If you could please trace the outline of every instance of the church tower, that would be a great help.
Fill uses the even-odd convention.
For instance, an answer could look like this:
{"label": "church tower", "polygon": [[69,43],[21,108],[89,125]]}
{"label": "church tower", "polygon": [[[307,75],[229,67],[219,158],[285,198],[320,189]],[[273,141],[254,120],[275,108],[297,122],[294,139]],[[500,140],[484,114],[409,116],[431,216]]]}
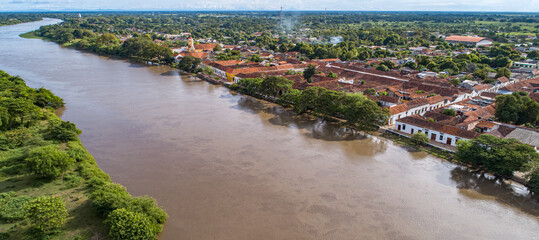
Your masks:
{"label": "church tower", "polygon": [[188,52],[195,52],[194,41],[192,37],[189,37],[188,40]]}

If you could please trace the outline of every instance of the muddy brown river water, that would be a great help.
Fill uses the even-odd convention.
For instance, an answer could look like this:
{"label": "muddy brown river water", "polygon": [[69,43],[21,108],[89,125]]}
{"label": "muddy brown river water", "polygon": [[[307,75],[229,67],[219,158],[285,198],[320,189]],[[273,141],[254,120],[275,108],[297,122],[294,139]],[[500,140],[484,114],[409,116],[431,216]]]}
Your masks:
{"label": "muddy brown river water", "polygon": [[222,87],[212,85],[189,76],[183,76],[168,67],[148,66],[61,47],[54,43],[33,39],[22,39],[17,35],[59,20],[47,19],[39,22],[0,27],[0,68],[12,75],[21,75],[31,87],[47,87],[66,100],[67,106],[61,118],[76,123],[83,132],[80,139],[96,159],[99,165],[115,181],[124,185],[134,195],[148,195],[154,197],[170,216],[159,239],[539,239],[539,204],[519,184],[508,184],[475,174],[458,166],[419,152],[412,152],[385,139],[369,135],[353,134],[337,125],[307,116],[299,116],[278,106],[233,93]]}

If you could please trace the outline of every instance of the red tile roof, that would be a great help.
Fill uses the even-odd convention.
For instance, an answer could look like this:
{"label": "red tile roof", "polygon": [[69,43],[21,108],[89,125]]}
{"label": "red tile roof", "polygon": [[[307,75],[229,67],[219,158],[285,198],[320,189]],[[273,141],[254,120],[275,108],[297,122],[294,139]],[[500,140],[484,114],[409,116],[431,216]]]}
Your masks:
{"label": "red tile roof", "polygon": [[473,139],[480,135],[476,132],[464,130],[458,127],[437,122],[432,122],[419,116],[413,115],[415,116],[410,116],[397,120],[399,122],[408,124],[423,128],[429,129],[437,131],[459,137],[469,139]]}
{"label": "red tile roof", "polygon": [[191,52],[193,53],[187,52],[189,53],[182,53],[182,54],[184,57],[189,56],[193,56],[193,57],[202,59],[206,58],[209,54],[204,52]]}
{"label": "red tile roof", "polygon": [[466,42],[470,42],[477,43],[483,40],[487,39],[489,38],[482,37],[478,37],[460,36],[454,35],[452,36],[446,37],[445,41],[449,41]]}
{"label": "red tile roof", "polygon": [[196,44],[194,45],[195,49],[207,51],[213,51],[214,47],[218,44],[214,43],[209,43],[207,44]]}
{"label": "red tile roof", "polygon": [[476,127],[483,128],[492,128],[497,125],[493,122],[485,121],[481,120],[476,126]]}

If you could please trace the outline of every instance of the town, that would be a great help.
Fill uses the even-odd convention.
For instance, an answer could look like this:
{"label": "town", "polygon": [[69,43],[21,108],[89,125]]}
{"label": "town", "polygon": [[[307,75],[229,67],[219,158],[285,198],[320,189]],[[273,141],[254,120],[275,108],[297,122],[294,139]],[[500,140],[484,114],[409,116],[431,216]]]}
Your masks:
{"label": "town", "polygon": [[[226,84],[237,83],[245,78],[256,78],[274,76],[282,76],[294,82],[293,89],[305,90],[313,85],[341,92],[362,93],[389,110],[389,115],[386,128],[404,136],[410,136],[416,133],[424,133],[437,146],[452,151],[460,139],[473,139],[483,133],[503,138],[514,138],[539,150],[539,131],[534,126],[528,127],[496,121],[495,114],[496,96],[524,92],[534,101],[539,102],[539,68],[536,59],[526,58],[521,62],[511,62],[501,68],[503,75],[498,72],[488,72],[485,80],[473,73],[461,72],[451,75],[447,72],[419,71],[408,66],[417,65],[420,58],[434,56],[451,57],[456,60],[465,59],[488,52],[493,43],[491,39],[474,36],[461,36],[453,35],[445,37],[445,41],[450,44],[463,44],[465,48],[458,51],[446,51],[436,50],[437,46],[409,48],[413,57],[405,58],[370,58],[364,61],[343,61],[337,58],[325,59],[310,59],[299,51],[281,52],[245,45],[226,45],[214,42],[196,44],[188,32],[181,35],[165,35],[166,39],[182,37],[188,42],[188,46],[173,49],[175,62],[180,63],[183,58],[190,57],[200,59],[200,73],[206,79]],[[219,54],[236,51],[238,58],[233,60],[219,60]],[[310,65],[316,67],[316,74],[307,80],[302,73]],[[524,52],[531,52],[534,58],[539,47],[520,48]],[[386,50],[385,46],[367,46],[373,52],[378,48]],[[197,41],[208,41],[203,38]]]}
{"label": "town", "polygon": [[0,239],[250,239],[254,238],[285,239],[428,239],[437,238],[480,239],[530,239],[537,235],[539,172],[539,14],[526,12],[468,12],[288,11],[270,11],[70,11],[23,13],[0,13],[0,143]]}
{"label": "town", "polygon": [[[289,20],[282,11],[277,14],[271,13],[267,16],[253,17],[254,24],[242,18],[224,19],[218,13],[215,17],[194,15],[180,16],[175,24],[185,28],[160,27],[159,22],[171,20],[162,17],[145,19],[153,23],[144,23],[143,18],[125,17],[131,21],[141,21],[132,25],[110,23],[106,24],[98,23],[103,20],[97,16],[83,18],[80,14],[61,25],[45,26],[36,32],[42,36],[68,45],[101,53],[131,57],[155,64],[171,64],[187,72],[196,73],[201,78],[217,84],[236,85],[244,79],[261,79],[273,76],[286,78],[292,82],[292,89],[304,90],[314,86],[343,93],[361,93],[388,111],[388,115],[383,128],[409,138],[416,133],[426,134],[432,145],[453,152],[460,139],[473,139],[482,134],[505,138],[514,138],[539,150],[538,114],[539,104],[539,42],[534,25],[507,25],[483,24],[483,16],[478,16],[479,21],[470,21],[475,32],[468,31],[461,34],[465,25],[461,23],[452,30],[425,32],[424,29],[436,29],[437,25],[426,27],[415,27],[416,31],[405,31],[401,25],[393,26],[396,30],[373,34],[381,30],[370,22],[361,24],[360,33],[365,38],[354,41],[367,44],[361,45],[345,40],[351,39],[350,30],[338,30],[333,36],[319,32],[329,29],[322,25],[308,24],[289,26]],[[519,117],[519,112],[503,113],[512,103],[496,108],[497,96],[510,97],[516,94],[528,115]],[[340,13],[308,16],[325,24],[334,19],[339,19]],[[249,32],[235,30],[227,26],[234,21],[254,25]],[[255,31],[256,27],[264,27],[275,23],[278,28],[265,31]],[[220,28],[222,32],[209,32],[207,25]],[[375,15],[367,15],[368,19],[376,18],[385,19]],[[520,30],[517,35],[506,32]],[[359,22],[359,19],[346,19],[351,22]],[[375,40],[369,40],[378,36],[386,36]],[[276,98],[286,93],[281,90]],[[441,16],[453,20],[454,16]],[[500,24],[508,20],[500,19]],[[522,21],[534,21],[526,18]],[[218,20],[226,22],[221,25]]]}

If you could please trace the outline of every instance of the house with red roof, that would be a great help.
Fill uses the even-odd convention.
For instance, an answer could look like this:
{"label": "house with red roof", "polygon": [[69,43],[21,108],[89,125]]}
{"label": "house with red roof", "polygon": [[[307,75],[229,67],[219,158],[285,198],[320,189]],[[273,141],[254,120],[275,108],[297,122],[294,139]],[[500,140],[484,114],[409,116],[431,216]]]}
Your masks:
{"label": "house with red roof", "polygon": [[492,44],[493,40],[488,38],[482,37],[461,36],[455,35],[451,35],[453,36],[446,37],[445,40],[449,43],[455,44],[460,43],[465,45],[480,46],[487,46]]}
{"label": "house with red roof", "polygon": [[432,121],[423,117],[416,115],[410,116],[397,120],[395,126],[395,130],[404,133],[411,135],[417,133],[422,133],[426,134],[431,141],[453,146],[456,146],[456,143],[460,140],[464,140],[475,139],[479,134],[473,131],[465,130],[455,126],[438,122]]}
{"label": "house with red roof", "polygon": [[392,125],[396,123],[396,121],[402,118],[414,115],[423,115],[425,112],[440,108],[448,104],[449,100],[439,95],[436,95],[431,97],[425,98],[420,98],[409,101],[402,104],[396,105],[389,107],[390,115],[388,122],[389,125]]}

